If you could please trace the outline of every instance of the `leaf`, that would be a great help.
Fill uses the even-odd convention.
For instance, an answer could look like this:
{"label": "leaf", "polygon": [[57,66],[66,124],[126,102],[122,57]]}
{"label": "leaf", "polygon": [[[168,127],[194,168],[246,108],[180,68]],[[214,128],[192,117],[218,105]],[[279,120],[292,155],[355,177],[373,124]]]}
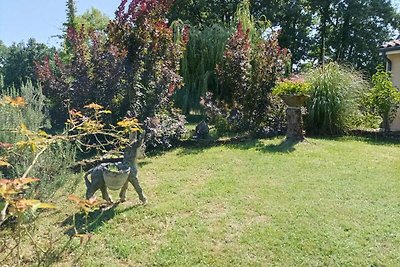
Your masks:
{"label": "leaf", "polygon": [[80,240],[80,245],[82,245],[86,239],[87,242],[88,240],[89,242],[92,236],[91,234],[76,234],[72,236],[75,238],[79,238]]}
{"label": "leaf", "polygon": [[12,148],[13,146],[13,144],[7,143],[1,143],[0,141],[0,149],[6,149],[4,150]]}
{"label": "leaf", "polygon": [[85,106],[84,107],[84,108],[98,110],[103,109],[104,107],[98,104],[92,103],[90,104],[89,104]]}
{"label": "leaf", "polygon": [[30,177],[26,178],[21,178],[13,180],[13,182],[14,182],[21,185],[29,184],[30,183],[39,181],[41,180],[37,178],[33,178]]}
{"label": "leaf", "polygon": [[104,202],[100,200],[96,200],[96,198],[94,197],[88,200],[84,199],[82,199],[74,195],[70,195],[69,197],[68,195],[68,199],[76,203],[78,207],[84,211],[86,213],[92,212],[97,209],[98,209],[100,205],[104,203]]}
{"label": "leaf", "polygon": [[46,131],[40,130],[38,131],[38,135],[42,137],[48,138],[51,136],[45,132]]}
{"label": "leaf", "polygon": [[34,199],[19,199],[21,200],[17,200],[14,205],[17,209],[18,211],[23,212],[30,207],[33,212],[34,212],[38,209],[53,209],[56,207],[52,204],[48,203],[44,203],[38,200]]}
{"label": "leaf", "polygon": [[103,110],[98,113],[103,114],[101,113],[105,114],[112,114],[112,111],[108,110]]}
{"label": "leaf", "polygon": [[39,209],[54,209],[57,207],[53,204],[49,203],[45,203],[41,202],[38,206]]}
{"label": "leaf", "polygon": [[1,159],[0,160],[0,167],[9,167],[12,165],[8,163],[8,162]]}
{"label": "leaf", "polygon": [[3,201],[0,201],[0,212],[2,212],[7,205],[7,202]]}
{"label": "leaf", "polygon": [[23,97],[17,96],[19,97],[15,97],[14,100],[13,98],[10,104],[15,107],[22,107],[26,105],[25,99]]}

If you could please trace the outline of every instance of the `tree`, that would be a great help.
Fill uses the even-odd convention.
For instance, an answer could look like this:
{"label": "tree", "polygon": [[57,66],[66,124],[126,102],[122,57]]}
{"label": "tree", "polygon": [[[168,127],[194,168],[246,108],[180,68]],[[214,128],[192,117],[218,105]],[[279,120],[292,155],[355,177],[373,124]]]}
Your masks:
{"label": "tree", "polygon": [[375,71],[376,65],[381,62],[381,57],[377,48],[381,44],[391,38],[393,31],[399,24],[399,16],[390,1],[386,0],[345,0],[338,3],[335,7],[335,15],[331,25],[331,36],[328,36],[327,45],[330,51],[329,57],[336,61],[350,63],[358,69],[364,69],[371,73]]}
{"label": "tree", "polygon": [[246,130],[257,131],[268,123],[267,115],[271,105],[270,94],[277,80],[285,74],[287,62],[290,56],[287,50],[280,47],[278,41],[277,34],[273,33],[266,37],[262,38],[264,31],[259,26],[257,22],[250,14],[249,0],[245,0],[238,8],[237,15],[238,24],[236,30],[228,40],[221,64],[217,66],[217,70],[222,86],[230,89],[228,96],[224,97],[231,97],[231,102],[243,115],[242,121],[239,127]]}
{"label": "tree", "polygon": [[[392,3],[388,0],[269,0],[252,1],[251,12],[257,19],[263,20],[267,19],[271,21],[272,25],[281,28],[281,33],[279,39],[281,45],[290,49],[292,56],[292,65],[300,67],[304,63],[317,63],[321,64],[325,61],[338,61],[342,63],[349,63],[358,69],[366,70],[372,73],[381,61],[377,47],[384,42],[391,38],[399,23],[399,15]],[[175,19],[179,18],[193,25],[209,25],[216,22],[228,23],[235,12],[235,7],[240,1],[233,0],[219,1],[207,1],[177,0],[174,5],[170,14],[170,18]]]}
{"label": "tree", "polygon": [[44,58],[54,54],[56,48],[50,47],[42,43],[38,43],[35,39],[29,39],[26,44],[22,42],[17,44],[13,44],[7,49],[7,53],[3,52],[1,53],[6,55],[1,59],[3,61],[3,65],[2,69],[4,77],[4,86],[7,87],[14,86],[18,88],[21,84],[26,83],[29,79],[35,84],[37,81],[36,71],[34,62],[43,60]]}
{"label": "tree", "polygon": [[216,23],[229,23],[234,14],[237,6],[242,0],[200,0],[196,1],[192,0],[176,0],[172,6],[169,15],[170,20],[175,20],[180,19],[194,26],[210,26]]}
{"label": "tree", "polygon": [[93,7],[92,8],[86,11],[81,15],[76,16],[75,21],[75,23],[78,29],[83,26],[87,29],[92,29],[96,31],[105,32],[105,31],[110,20],[110,18],[99,10]]}
{"label": "tree", "polygon": [[312,42],[312,38],[311,34],[313,30],[313,14],[310,8],[309,1],[307,0],[291,0],[287,1],[279,0],[272,1],[268,0],[261,0],[256,2],[255,0],[252,8],[254,16],[258,18],[265,16],[265,18],[271,21],[273,27],[279,27],[280,29],[279,41],[280,45],[289,49],[292,56],[291,60],[292,66],[299,63],[310,59],[310,51]]}

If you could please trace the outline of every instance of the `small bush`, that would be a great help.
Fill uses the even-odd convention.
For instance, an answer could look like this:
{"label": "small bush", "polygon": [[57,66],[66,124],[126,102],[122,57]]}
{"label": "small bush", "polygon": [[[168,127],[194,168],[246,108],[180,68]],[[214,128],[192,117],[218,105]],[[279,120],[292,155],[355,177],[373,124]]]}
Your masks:
{"label": "small bush", "polygon": [[359,116],[359,110],[361,103],[361,99],[363,95],[367,90],[369,86],[361,74],[352,69],[334,63],[330,63],[323,67],[312,70],[308,73],[306,79],[311,85],[310,95],[312,96],[307,105],[308,113],[306,120],[306,126],[309,132],[316,134],[340,134],[354,127],[355,116]]}
{"label": "small bush", "polygon": [[165,104],[157,110],[156,115],[153,117],[146,119],[144,123],[144,128],[146,132],[145,143],[146,147],[150,149],[160,148],[168,148],[174,145],[186,132],[185,124],[186,122],[185,116],[181,114],[180,110],[174,108],[168,104]]}
{"label": "small bush", "polygon": [[377,72],[373,75],[372,79],[373,87],[366,97],[366,104],[371,110],[375,114],[382,118],[382,125],[385,131],[390,131],[390,124],[394,118],[395,113],[400,103],[400,93],[393,85],[391,79],[390,74],[385,71],[382,66],[377,68]]}
{"label": "small bush", "polygon": [[[3,89],[3,97],[11,97],[13,98],[21,96],[25,99],[26,105],[21,109],[17,109],[9,105],[0,105],[0,124],[3,130],[10,129],[10,130],[15,129],[15,126],[19,126],[22,124],[26,125],[30,129],[36,131],[43,127],[49,127],[50,125],[48,120],[47,103],[47,99],[42,93],[42,88],[39,86],[34,86],[30,80],[19,88],[12,87],[7,89]],[[14,143],[19,141],[17,134],[12,134],[9,132],[0,132],[0,142]]]}

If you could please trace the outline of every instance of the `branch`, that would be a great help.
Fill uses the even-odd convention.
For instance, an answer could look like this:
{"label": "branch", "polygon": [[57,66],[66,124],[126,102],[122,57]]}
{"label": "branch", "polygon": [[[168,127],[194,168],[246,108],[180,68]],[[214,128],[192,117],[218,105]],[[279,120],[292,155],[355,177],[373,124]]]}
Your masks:
{"label": "branch", "polygon": [[22,178],[26,178],[29,173],[36,164],[41,154],[42,154],[46,151],[49,146],[46,146],[37,154],[36,155],[30,166],[28,168],[23,175]]}

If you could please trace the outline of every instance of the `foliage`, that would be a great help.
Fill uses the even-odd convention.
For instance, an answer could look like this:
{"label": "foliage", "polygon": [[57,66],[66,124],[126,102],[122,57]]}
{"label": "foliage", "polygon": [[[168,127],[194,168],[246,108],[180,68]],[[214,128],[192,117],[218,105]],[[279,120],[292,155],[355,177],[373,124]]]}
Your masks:
{"label": "foliage", "polygon": [[58,54],[55,55],[55,70],[53,70],[48,58],[41,63],[36,64],[38,76],[43,85],[44,93],[51,99],[53,106],[51,112],[53,125],[60,128],[66,120],[67,109],[82,108],[87,104],[94,102],[98,103],[108,108],[113,104],[119,94],[124,94],[123,78],[125,73],[124,66],[124,58],[127,54],[120,50],[115,46],[105,41],[99,33],[83,28],[76,30],[73,28],[69,28],[67,36],[71,52],[71,60],[66,62],[62,61]]}
{"label": "foliage", "polygon": [[201,99],[200,103],[202,106],[206,117],[209,122],[214,123],[217,117],[226,117],[228,112],[228,109],[226,104],[222,101],[213,99],[213,93],[209,92],[207,92]]}
{"label": "foliage", "polygon": [[218,73],[221,82],[225,88],[229,88],[231,90],[224,96],[235,100],[242,104],[243,104],[246,92],[249,91],[251,70],[251,49],[249,35],[243,28],[241,23],[239,22],[237,30],[228,40],[221,65],[218,66]]}
{"label": "foliage", "polygon": [[189,23],[194,26],[211,26],[217,23],[228,24],[233,16],[236,10],[237,6],[242,0],[226,0],[222,1],[218,0],[200,0],[196,1],[188,0],[175,0],[173,4],[169,13],[169,18],[173,20],[181,19],[182,20]]}
{"label": "foliage", "polygon": [[[37,151],[41,149],[41,145],[38,146],[36,142],[40,143],[46,139],[46,135],[42,130],[50,126],[48,121],[47,100],[42,93],[40,86],[36,87],[29,81],[18,89],[10,88],[3,92],[7,93],[2,98],[4,104],[0,104],[0,111],[2,115],[0,118],[1,127],[0,136],[0,143],[10,144],[12,149],[12,144],[15,144],[15,152],[0,150],[0,156],[5,153],[9,154],[8,158],[12,166],[1,171],[9,177],[20,177],[29,166],[34,158]],[[66,180],[66,174],[69,174],[68,168],[74,162],[75,156],[75,149],[73,145],[60,141],[53,144],[44,152],[42,157],[38,161],[32,171],[32,175],[41,177],[41,182],[36,185],[33,190],[39,197],[48,197],[64,184]],[[42,133],[37,135],[31,132]]]}
{"label": "foliage", "polygon": [[231,33],[231,29],[218,23],[207,27],[191,27],[189,34],[190,37],[181,64],[181,74],[183,78],[184,85],[181,89],[176,91],[175,96],[177,105],[182,108],[183,112],[187,114],[192,110],[200,109],[199,101],[201,97],[205,96],[206,92],[211,92],[222,99],[226,96],[224,89],[220,87],[215,69],[217,64],[221,62],[225,48],[226,43]]}
{"label": "foliage", "polygon": [[297,95],[305,95],[309,93],[310,89],[310,84],[307,83],[302,77],[298,76],[293,76],[288,79],[286,79],[278,83],[274,88],[272,92],[275,95],[292,95],[290,94]]}
{"label": "foliage", "polygon": [[154,117],[149,118],[145,120],[144,125],[146,132],[145,141],[147,148],[168,148],[175,144],[186,132],[185,124],[186,122],[185,116],[181,114],[180,110],[175,109],[171,105],[166,103],[158,108]]}
{"label": "foliage", "polygon": [[4,76],[4,66],[6,62],[8,54],[8,48],[1,39],[0,42],[0,78],[0,93],[3,86],[4,86],[3,82]]}
{"label": "foliage", "polygon": [[76,24],[78,29],[82,27],[82,26],[86,29],[92,29],[96,31],[105,32],[107,28],[110,19],[109,18],[106,14],[102,13],[99,9],[92,7],[92,8],[86,11],[81,15],[76,16],[75,21]]}
{"label": "foliage", "polygon": [[[290,0],[286,1],[280,0],[273,1],[267,0],[252,1],[250,12],[258,20],[269,20],[273,27],[280,29],[279,43],[290,50],[292,55],[291,68],[299,70],[305,64],[323,63],[323,56],[327,59],[351,64],[356,68],[372,73],[381,60],[377,47],[395,36],[399,23],[399,14],[393,1],[381,0]],[[174,4],[169,16],[174,19],[179,18],[192,25],[208,26],[218,22],[228,24],[232,18],[236,7],[242,1],[236,0],[209,0],[205,1],[177,0]]]}
{"label": "foliage", "polygon": [[4,77],[4,88],[8,88],[14,86],[18,88],[30,80],[34,85],[38,81],[34,62],[43,60],[46,57],[48,57],[55,53],[55,48],[36,42],[35,39],[29,39],[27,43],[21,42],[17,44],[13,44],[8,47],[0,48],[6,50],[0,52],[0,63],[2,71],[0,71]]}
{"label": "foliage", "polygon": [[354,70],[334,63],[330,63],[324,67],[318,68],[310,71],[307,75],[307,80],[311,86],[310,94],[312,96],[307,105],[308,114],[306,120],[308,131],[318,134],[339,134],[353,128],[352,122],[354,121],[354,116],[358,116],[361,103],[361,98],[368,88],[368,84],[360,73]]}
{"label": "foliage", "polygon": [[122,1],[116,13],[116,18],[109,24],[109,36],[112,43],[116,45],[119,49],[127,51],[126,62],[129,72],[127,79],[127,98],[131,111],[141,120],[154,116],[158,105],[170,98],[176,87],[181,85],[182,79],[179,74],[180,62],[187,39],[187,30],[184,26],[182,34],[177,34],[183,38],[175,41],[173,29],[166,22],[165,16],[171,4],[171,1],[155,1],[133,0],[127,5],[127,1]]}
{"label": "foliage", "polygon": [[8,246],[2,247],[2,252],[8,251],[7,257],[1,260],[5,262],[9,257],[13,257],[15,260],[14,264],[20,265],[22,256],[21,247],[24,238],[29,238],[37,246],[32,236],[31,230],[29,227],[32,222],[31,217],[34,216],[38,209],[52,209],[56,207],[51,204],[42,202],[36,199],[28,199],[24,198],[23,192],[28,188],[30,183],[38,181],[39,179],[24,177],[26,178],[12,179],[14,180],[6,179],[0,179],[0,225],[4,223],[8,219],[13,217],[16,221],[13,233],[11,236],[13,239],[13,244],[7,244]]}
{"label": "foliage", "polygon": [[[105,146],[112,146],[119,151],[131,142],[126,136],[139,130],[139,125],[137,120],[133,118],[126,118],[122,121],[118,122],[116,126],[103,123],[103,116],[111,113],[100,105],[92,103],[86,106],[87,112],[83,113],[76,110],[71,111],[67,129],[60,135],[50,135],[42,130],[32,131],[22,124],[14,129],[0,129],[2,131],[20,134],[20,141],[12,143],[0,143],[0,168],[12,168],[18,172],[17,166],[26,154],[29,161],[23,168],[21,173],[17,173],[20,179],[0,179],[0,209],[1,213],[0,224],[10,218],[16,218],[15,233],[11,235],[16,244],[6,248],[11,250],[1,262],[5,262],[11,256],[16,255],[17,264],[19,265],[21,258],[20,245],[24,237],[29,237],[35,248],[38,260],[46,256],[46,252],[52,252],[53,246],[46,251],[34,240],[29,227],[34,226],[30,216],[25,223],[24,218],[28,211],[31,213],[40,208],[52,208],[52,205],[43,203],[35,199],[25,199],[27,189],[26,184],[39,180],[27,177],[40,167],[40,161],[44,154],[60,142],[66,141],[79,143],[82,147],[105,149]],[[14,97],[6,96],[0,100],[0,106],[8,106],[15,108],[14,112],[17,113],[28,104],[21,96]],[[93,200],[81,200],[75,197],[71,197],[78,205],[83,206],[86,217],[86,231],[92,223],[88,225],[88,214],[99,207],[100,202]],[[81,238],[81,243],[88,237],[87,232],[81,233],[77,231],[74,216],[75,237]],[[88,136],[94,137],[97,143],[83,143]],[[41,176],[50,175],[51,171],[47,169],[41,169]],[[2,243],[8,243],[9,237],[2,237]],[[15,156],[20,160],[13,160]],[[50,240],[50,245],[54,244]],[[60,165],[65,164],[63,161]]]}
{"label": "foliage", "polygon": [[101,206],[105,204],[104,201],[98,200],[94,197],[90,199],[82,199],[74,195],[70,195],[67,199],[75,204],[84,215],[84,225],[80,227],[77,221],[77,216],[76,212],[73,216],[73,230],[74,232],[72,237],[79,238],[81,246],[86,240],[86,246],[91,239],[91,235],[89,232],[91,227],[96,224],[103,214],[102,210],[99,215],[93,220],[89,220],[89,215],[99,210],[100,210]]}
{"label": "foliage", "polygon": [[366,97],[366,104],[373,112],[381,117],[383,122],[383,127],[385,131],[390,131],[390,124],[393,119],[398,107],[400,103],[400,93],[397,88],[394,87],[391,79],[390,74],[385,71],[382,66],[377,68],[377,72],[372,76],[373,87]]}
{"label": "foliage", "polygon": [[231,96],[234,103],[237,104],[237,108],[243,112],[243,124],[245,128],[256,131],[265,119],[270,106],[269,104],[270,94],[278,78],[283,76],[286,70],[286,63],[289,57],[288,50],[279,48],[277,34],[273,33],[267,40],[252,38],[257,41],[252,46],[250,42],[249,30],[245,31],[239,22],[237,30],[229,40],[225,51],[223,60],[220,66],[218,66],[218,72],[223,86],[231,89]]}
{"label": "foliage", "polygon": [[[72,109],[81,109],[86,105],[93,102],[100,104],[106,108],[116,110],[113,120],[119,120],[126,114],[136,117],[142,122],[155,116],[162,102],[169,102],[175,88],[181,85],[181,78],[179,72],[180,61],[188,37],[186,28],[179,29],[179,33],[174,31],[172,27],[166,23],[165,16],[170,5],[169,1],[154,1],[134,0],[130,2],[123,0],[118,8],[115,19],[110,22],[106,32],[107,38],[102,38],[99,33],[83,28],[79,30],[69,26],[67,37],[70,44],[72,57],[70,61],[63,62],[56,55],[56,68],[54,72],[46,60],[43,64],[38,64],[38,71],[46,93],[52,96],[52,100],[55,104],[52,114],[62,114],[68,107]],[[57,121],[60,126],[66,117],[53,117],[53,121]],[[165,123],[174,127],[172,123]]]}

